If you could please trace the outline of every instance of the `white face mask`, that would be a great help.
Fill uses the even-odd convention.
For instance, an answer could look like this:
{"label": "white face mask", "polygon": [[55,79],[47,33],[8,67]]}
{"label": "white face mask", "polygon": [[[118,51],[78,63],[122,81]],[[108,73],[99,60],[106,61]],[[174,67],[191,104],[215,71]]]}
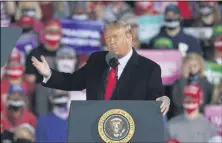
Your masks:
{"label": "white face mask", "polygon": [[72,19],[79,20],[87,20],[88,19],[88,15],[86,14],[78,14],[80,15],[74,14],[72,17]]}
{"label": "white face mask", "polygon": [[180,21],[179,20],[177,21],[170,21],[172,22],[165,21],[165,23],[164,23],[167,28],[176,28],[180,26]]}
{"label": "white face mask", "polygon": [[69,60],[71,59],[60,59],[58,60],[57,61],[57,65],[58,71],[63,72],[69,73],[73,73],[75,70],[75,66],[77,61],[75,59]]}
{"label": "white face mask", "polygon": [[215,59],[217,64],[222,65],[222,58],[218,58],[216,59]]}
{"label": "white face mask", "polygon": [[67,103],[69,99],[67,98],[69,97],[62,97],[60,98],[55,98],[53,101],[54,104],[60,104]]}
{"label": "white face mask", "polygon": [[20,107],[25,105],[25,102],[23,100],[19,100],[15,101],[16,100],[8,100],[7,103],[8,106]]}
{"label": "white face mask", "polygon": [[69,110],[70,109],[66,110],[62,108],[56,107],[53,108],[53,113],[58,117],[61,119],[66,120],[68,118],[69,114]]}

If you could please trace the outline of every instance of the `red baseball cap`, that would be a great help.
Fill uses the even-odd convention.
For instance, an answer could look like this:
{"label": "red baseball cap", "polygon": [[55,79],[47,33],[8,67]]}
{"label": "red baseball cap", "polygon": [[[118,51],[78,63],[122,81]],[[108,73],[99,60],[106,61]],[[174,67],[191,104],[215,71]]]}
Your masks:
{"label": "red baseball cap", "polygon": [[176,139],[168,139],[167,143],[181,143]]}
{"label": "red baseball cap", "polygon": [[188,96],[194,98],[202,99],[203,93],[202,88],[199,86],[195,84],[190,84],[186,86],[185,86],[183,91],[183,95],[186,96]]}
{"label": "red baseball cap", "polygon": [[8,62],[16,62],[21,63],[21,57],[22,59],[20,52],[15,48],[14,48],[10,55],[8,59]]}

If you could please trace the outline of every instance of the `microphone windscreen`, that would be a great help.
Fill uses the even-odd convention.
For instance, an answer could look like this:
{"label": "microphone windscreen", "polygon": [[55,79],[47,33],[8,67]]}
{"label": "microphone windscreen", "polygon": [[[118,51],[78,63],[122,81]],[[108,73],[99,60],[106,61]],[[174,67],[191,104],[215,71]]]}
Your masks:
{"label": "microphone windscreen", "polygon": [[118,59],[117,58],[117,55],[114,54],[110,52],[109,51],[106,55],[105,59],[108,65],[110,65],[110,60],[114,58]]}

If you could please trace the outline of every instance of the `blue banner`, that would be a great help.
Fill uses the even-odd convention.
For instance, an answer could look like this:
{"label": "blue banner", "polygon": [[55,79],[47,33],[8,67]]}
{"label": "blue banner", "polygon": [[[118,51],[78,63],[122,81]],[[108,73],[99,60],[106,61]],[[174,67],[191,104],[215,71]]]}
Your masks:
{"label": "blue banner", "polygon": [[103,23],[99,21],[85,21],[73,20],[69,20],[65,19],[67,20],[61,20],[63,37],[61,41],[62,44],[65,45],[69,46],[74,48],[78,54],[88,54],[92,52],[101,50],[101,38],[103,31],[104,23]]}
{"label": "blue banner", "polygon": [[38,47],[39,44],[38,39],[38,35],[32,34],[22,34],[19,39],[16,43],[16,49],[18,49],[22,56],[22,62],[25,62],[26,57],[33,49]]}

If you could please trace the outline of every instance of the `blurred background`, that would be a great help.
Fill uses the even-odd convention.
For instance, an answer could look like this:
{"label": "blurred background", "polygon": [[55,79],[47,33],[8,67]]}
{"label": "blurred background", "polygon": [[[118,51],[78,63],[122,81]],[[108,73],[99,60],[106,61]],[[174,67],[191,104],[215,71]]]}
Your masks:
{"label": "blurred background", "polygon": [[[222,2],[208,0],[199,2],[187,1],[162,2],[150,1],[143,2],[137,1],[123,2],[119,1],[113,2],[67,1],[62,1],[22,2],[1,1],[1,27],[9,27],[18,26],[22,28],[23,32],[14,49],[8,58],[8,62],[1,70],[1,139],[16,142],[66,142],[68,123],[67,119],[69,111],[70,102],[73,100],[86,100],[86,96],[85,91],[71,91],[71,92],[56,90],[43,87],[38,79],[39,74],[32,65],[30,57],[34,56],[40,59],[40,55],[44,55],[51,68],[55,69],[62,72],[73,72],[83,66],[91,53],[96,51],[107,50],[103,36],[103,30],[104,24],[114,20],[121,20],[126,22],[131,25],[132,29],[134,47],[138,53],[156,62],[161,66],[162,72],[162,79],[165,89],[165,95],[171,99],[171,108],[164,120],[165,122],[168,142],[175,143],[191,139],[189,135],[192,133],[192,141],[199,140],[206,142],[210,142],[221,141],[222,131],[222,23],[221,19],[222,11]],[[185,128],[182,124],[184,118],[178,118],[185,114],[185,111],[190,111],[191,106],[185,106],[185,98],[184,87],[194,84],[203,91],[203,95],[192,97],[199,100],[196,113],[189,114],[189,124],[194,128]],[[202,135],[198,134],[198,130],[207,130]],[[202,128],[203,126],[211,127],[213,128]],[[181,126],[175,125],[179,122]],[[202,118],[196,116],[200,114]]]}

